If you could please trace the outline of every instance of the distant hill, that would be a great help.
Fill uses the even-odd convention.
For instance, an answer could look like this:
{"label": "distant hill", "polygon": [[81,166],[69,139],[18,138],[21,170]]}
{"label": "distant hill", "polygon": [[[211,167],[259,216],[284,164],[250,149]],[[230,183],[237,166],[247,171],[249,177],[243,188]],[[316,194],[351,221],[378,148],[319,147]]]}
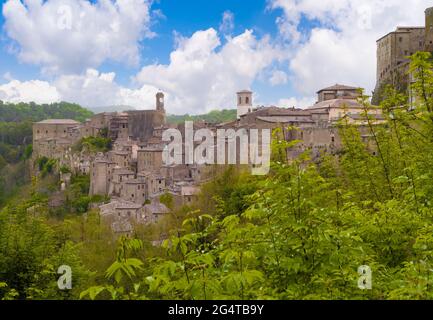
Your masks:
{"label": "distant hill", "polygon": [[77,104],[75,104],[64,102],[48,104],[42,104],[40,105],[32,102],[30,103],[20,103],[16,104],[4,102],[0,100],[0,122],[23,122],[27,121],[34,122],[41,121],[45,119],[71,119],[82,122],[93,115],[93,113]]}
{"label": "distant hill", "polygon": [[114,106],[96,107],[89,107],[88,109],[92,111],[92,112],[96,114],[106,112],[121,112],[125,111],[136,110],[134,107],[122,105],[117,105],[119,106]]}
{"label": "distant hill", "polygon": [[228,122],[236,120],[237,116],[237,109],[231,109],[229,110],[225,109],[223,110],[215,110],[203,115],[192,115],[192,116],[188,114],[184,115],[167,115],[167,123],[177,124],[182,123],[186,121],[205,121],[211,123],[217,123]]}

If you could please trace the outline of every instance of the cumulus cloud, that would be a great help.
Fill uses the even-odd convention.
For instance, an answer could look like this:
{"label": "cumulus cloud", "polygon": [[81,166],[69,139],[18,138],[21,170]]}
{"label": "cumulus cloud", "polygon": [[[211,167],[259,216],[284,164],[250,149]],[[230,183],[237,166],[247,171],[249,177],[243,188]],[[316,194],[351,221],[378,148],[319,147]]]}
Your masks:
{"label": "cumulus cloud", "polygon": [[134,107],[138,109],[146,109],[155,108],[154,104],[155,96],[158,90],[154,86],[144,85],[137,89],[131,89],[120,86],[115,81],[115,73],[101,73],[94,69],[88,69],[85,74],[79,75],[67,75],[59,77],[53,84],[57,89],[63,100],[68,101],[72,101],[88,107],[94,107],[116,105],[126,105]]}
{"label": "cumulus cloud", "polygon": [[120,105],[130,106],[139,109],[151,109],[155,108],[155,96],[158,90],[156,87],[145,85],[135,89],[127,88],[121,86],[115,82],[115,73],[101,73],[95,69],[89,69],[81,75],[64,75],[56,79],[51,83],[45,81],[33,80],[22,82],[13,79],[6,84],[0,86],[0,100],[14,103],[23,102],[49,103],[61,101],[65,101],[77,103],[85,107],[94,107]]}
{"label": "cumulus cloud", "polygon": [[85,0],[7,0],[3,6],[3,13],[5,20],[4,27],[8,37],[14,41],[15,49],[21,61],[42,66],[43,71],[51,73],[80,73],[91,67],[97,67],[106,60],[111,60],[134,65],[139,64],[139,42],[146,37],[152,37],[153,33],[149,30],[150,20],[150,0],[117,0],[113,1],[97,0],[92,2]]}
{"label": "cumulus cloud", "polygon": [[[285,39],[287,47],[294,54],[288,59],[291,73],[291,78],[299,94],[309,95],[321,88],[337,83],[343,83],[365,87],[369,93],[374,89],[376,68],[376,40],[382,36],[395,29],[397,25],[410,26],[424,26],[424,9],[432,4],[429,0],[392,0],[388,1],[380,0],[270,0],[270,8],[282,8],[285,14],[276,20],[279,27],[281,36]],[[317,27],[306,33],[301,32],[300,26],[303,17],[308,20],[316,22]]]}
{"label": "cumulus cloud", "polygon": [[137,83],[144,85],[153,85],[168,93],[167,105],[171,108],[170,112],[192,112],[196,113],[208,111],[212,109],[224,107],[235,107],[235,92],[240,89],[249,88],[255,79],[275,61],[281,59],[281,51],[271,44],[268,36],[258,40],[250,29],[233,38],[229,38],[223,46],[215,29],[210,29],[196,32],[189,38],[178,38],[177,48],[170,54],[170,63],[166,65],[158,64],[145,66],[136,77]]}
{"label": "cumulus cloud", "polygon": [[222,17],[222,21],[219,27],[219,31],[224,34],[231,34],[234,28],[234,14],[230,11],[229,10],[224,12]]}
{"label": "cumulus cloud", "polygon": [[295,107],[296,108],[306,108],[313,105],[315,103],[316,99],[317,98],[311,97],[305,97],[301,98],[291,97],[292,98],[288,98],[280,99],[277,104],[278,107],[287,108]]}
{"label": "cumulus cloud", "polygon": [[275,86],[285,84],[288,82],[288,78],[286,73],[284,71],[278,70],[274,70],[271,75],[269,79],[270,84],[273,86]]}
{"label": "cumulus cloud", "polygon": [[27,81],[23,82],[17,80],[13,80],[8,83],[0,86],[0,100],[14,103],[25,102],[46,103],[57,102],[61,100],[60,95],[56,88],[50,85],[48,82],[36,80]]}

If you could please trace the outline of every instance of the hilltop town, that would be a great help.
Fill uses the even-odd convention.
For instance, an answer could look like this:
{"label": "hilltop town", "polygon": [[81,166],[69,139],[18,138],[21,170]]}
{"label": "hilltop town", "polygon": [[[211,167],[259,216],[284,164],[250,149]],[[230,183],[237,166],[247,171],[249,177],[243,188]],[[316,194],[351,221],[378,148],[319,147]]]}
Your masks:
{"label": "hilltop town", "polygon": [[[181,164],[167,165],[163,163],[163,153],[166,143],[162,139],[163,130],[176,128],[184,132],[184,123],[176,126],[167,124],[163,93],[159,92],[156,96],[156,104],[153,110],[118,112],[97,114],[83,123],[65,119],[51,119],[35,123],[33,127],[33,160],[43,157],[58,160],[58,165],[68,167],[71,172],[61,173],[62,189],[67,187],[72,173],[90,174],[90,195],[108,196],[111,200],[99,206],[102,217],[108,220],[116,233],[130,233],[135,223],[143,224],[155,222],[170,210],[159,201],[161,196],[168,193],[173,197],[175,206],[179,206],[193,202],[200,189],[200,185],[210,177],[212,166],[196,164]],[[302,140],[298,146],[288,151],[288,158],[294,158],[306,150],[312,150],[313,154],[318,155],[322,152],[336,152],[341,144],[336,123],[345,117],[350,123],[358,123],[361,127],[366,118],[362,116],[364,109],[358,101],[360,93],[359,88],[339,84],[319,90],[317,103],[306,109],[267,107],[253,107],[253,92],[244,90],[237,93],[237,120],[226,123],[213,124],[202,122],[194,123],[194,129],[206,128],[215,132],[220,129],[281,129],[287,141]],[[82,138],[99,136],[104,132],[113,142],[112,150],[107,152],[91,153],[86,150],[74,151],[74,147]],[[379,109],[371,109],[370,114],[377,122],[382,119]]]}
{"label": "hilltop town", "polygon": [[[168,165],[163,163],[163,153],[167,143],[162,140],[164,130],[177,128],[182,132],[185,130],[184,124],[176,125],[167,125],[164,93],[158,92],[155,98],[155,106],[149,110],[139,110],[96,114],[83,123],[65,119],[52,119],[35,123],[33,127],[33,160],[43,157],[58,160],[59,166],[66,166],[71,172],[61,173],[62,190],[66,189],[72,173],[90,174],[90,195],[99,195],[109,197],[110,201],[99,206],[102,217],[108,220],[116,233],[131,233],[134,224],[145,224],[155,222],[170,210],[159,200],[162,195],[169,194],[173,197],[175,206],[181,206],[193,202],[199,192],[201,184],[211,177],[212,166],[196,164],[180,164]],[[368,116],[376,124],[380,124],[384,119],[378,107],[370,107],[367,113],[360,101],[361,88],[338,84],[317,91],[317,102],[306,109],[254,106],[253,92],[245,89],[236,93],[237,119],[233,122],[212,124],[203,121],[194,123],[194,129],[208,128],[215,133],[220,129],[271,129],[280,128],[285,141],[301,141],[287,152],[288,159],[295,158],[305,151],[310,150],[313,158],[324,152],[335,153],[341,148],[341,140],[338,133],[337,124],[343,119],[349,123],[357,125],[362,133]],[[403,74],[408,67],[407,55],[414,52],[432,48],[433,8],[426,10],[426,28],[400,28],[378,40],[378,48],[377,89],[372,100],[377,100],[378,91],[385,83],[397,81],[396,73]],[[112,151],[92,153],[85,150],[75,151],[74,146],[82,139],[88,137],[96,137],[104,135],[113,141]],[[366,134],[363,138],[368,142],[369,138]]]}

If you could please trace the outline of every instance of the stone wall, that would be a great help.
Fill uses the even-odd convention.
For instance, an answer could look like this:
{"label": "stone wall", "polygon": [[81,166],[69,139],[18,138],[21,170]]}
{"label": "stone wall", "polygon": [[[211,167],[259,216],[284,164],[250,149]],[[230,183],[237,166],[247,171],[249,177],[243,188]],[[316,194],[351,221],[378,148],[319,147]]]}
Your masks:
{"label": "stone wall", "polygon": [[143,111],[128,111],[129,136],[136,140],[146,141],[153,136],[153,131],[154,127],[160,126],[165,124],[166,120],[165,113],[153,110],[145,110]]}

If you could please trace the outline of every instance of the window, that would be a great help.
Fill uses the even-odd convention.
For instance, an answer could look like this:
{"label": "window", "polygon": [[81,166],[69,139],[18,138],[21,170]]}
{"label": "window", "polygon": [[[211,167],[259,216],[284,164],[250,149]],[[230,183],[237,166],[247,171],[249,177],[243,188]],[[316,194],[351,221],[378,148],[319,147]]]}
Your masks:
{"label": "window", "polygon": [[249,97],[246,97],[246,104],[249,104]]}
{"label": "window", "polygon": [[403,40],[403,38],[401,37],[399,37],[399,42],[402,42]]}
{"label": "window", "polygon": [[238,104],[242,104],[242,100],[241,97],[239,97],[238,102]]}

